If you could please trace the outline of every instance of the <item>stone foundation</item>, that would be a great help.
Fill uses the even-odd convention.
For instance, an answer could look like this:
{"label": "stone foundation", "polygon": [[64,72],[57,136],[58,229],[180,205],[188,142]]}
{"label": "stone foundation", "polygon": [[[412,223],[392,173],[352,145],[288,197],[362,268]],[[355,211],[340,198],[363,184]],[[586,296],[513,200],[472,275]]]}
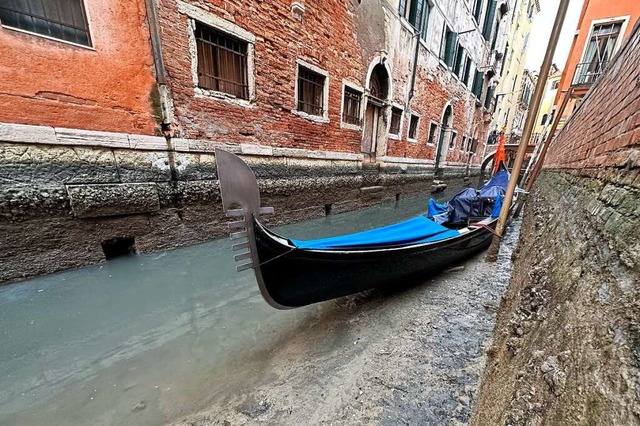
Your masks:
{"label": "stone foundation", "polygon": [[[120,238],[135,238],[135,247],[140,254],[199,243],[226,235],[228,231],[219,196],[213,147],[222,146],[242,156],[258,177],[264,206],[274,206],[277,214],[266,218],[271,225],[320,217],[328,213],[338,213],[389,200],[411,193],[431,191],[434,167],[420,162],[400,163],[390,157],[389,162],[372,164],[363,163],[362,156],[348,153],[312,151],[244,145],[205,144],[201,141],[173,139],[174,150],[168,150],[164,138],[150,137],[138,140],[132,135],[106,134],[101,140],[84,138],[81,145],[74,146],[51,139],[47,144],[10,142],[0,142],[0,232],[3,248],[0,254],[0,279],[1,283],[104,261],[102,241]],[[459,166],[446,169],[448,180],[479,172]]]}
{"label": "stone foundation", "polygon": [[500,307],[493,345],[490,351],[472,425],[623,425],[637,424],[640,420],[640,265],[640,168],[610,169],[567,172],[543,171],[526,206],[520,245],[515,257],[514,274]]}

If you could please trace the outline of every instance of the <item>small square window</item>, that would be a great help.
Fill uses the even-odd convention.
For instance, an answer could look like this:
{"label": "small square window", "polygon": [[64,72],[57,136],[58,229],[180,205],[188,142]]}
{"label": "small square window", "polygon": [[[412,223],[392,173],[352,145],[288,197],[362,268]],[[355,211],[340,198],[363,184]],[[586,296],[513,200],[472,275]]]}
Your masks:
{"label": "small square window", "polygon": [[360,115],[361,107],[362,93],[348,86],[344,86],[343,103],[343,109],[342,120],[344,123],[356,125],[361,125],[361,113]]}
{"label": "small square window", "polygon": [[438,129],[438,124],[433,122],[430,125],[429,134],[427,142],[428,144],[433,145],[435,144],[436,134],[436,133]]}
{"label": "small square window", "polygon": [[415,140],[416,140],[419,120],[419,116],[412,114],[411,116],[408,135],[408,139]]}
{"label": "small square window", "polygon": [[247,43],[196,22],[195,34],[197,49],[198,86],[202,88],[229,94],[242,99],[249,99],[247,64]]}
{"label": "small square window", "polygon": [[29,0],[11,1],[1,0],[0,5],[0,20],[4,26],[10,27],[85,46],[91,46],[91,41],[83,0]]}
{"label": "small square window", "polygon": [[403,110],[397,107],[392,107],[391,112],[391,120],[389,132],[392,135],[399,136],[401,128],[401,121]]}
{"label": "small square window", "polygon": [[298,73],[298,95],[297,110],[312,115],[323,116],[324,112],[324,89],[326,77],[299,64]]}

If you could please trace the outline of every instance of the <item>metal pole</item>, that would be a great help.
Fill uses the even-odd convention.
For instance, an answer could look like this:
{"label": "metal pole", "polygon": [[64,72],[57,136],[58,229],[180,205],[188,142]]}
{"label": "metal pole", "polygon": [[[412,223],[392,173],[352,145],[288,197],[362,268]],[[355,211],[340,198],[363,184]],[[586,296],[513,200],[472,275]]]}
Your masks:
{"label": "metal pole", "polygon": [[526,151],[533,129],[546,85],[553,58],[567,10],[569,4],[569,0],[561,0],[559,5],[558,10],[549,42],[534,93],[532,103],[528,113],[522,137],[520,141],[510,181],[509,182],[496,228],[496,234],[493,238],[487,257],[487,261],[496,261],[501,238],[503,234],[510,210],[513,197],[519,177]]}

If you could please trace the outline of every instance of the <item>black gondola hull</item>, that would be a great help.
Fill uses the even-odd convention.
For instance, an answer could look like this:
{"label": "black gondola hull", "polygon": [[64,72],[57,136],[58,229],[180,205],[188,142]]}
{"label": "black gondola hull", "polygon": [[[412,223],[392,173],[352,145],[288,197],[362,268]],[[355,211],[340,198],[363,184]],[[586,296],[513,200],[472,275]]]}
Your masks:
{"label": "black gondola hull", "polygon": [[263,292],[267,292],[267,296],[280,306],[290,308],[303,306],[349,295],[379,287],[394,286],[402,286],[422,282],[430,275],[440,270],[488,247],[492,238],[492,232],[488,228],[495,228],[496,220],[487,223],[487,228],[479,227],[457,237],[437,242],[393,248],[370,250],[354,250],[346,251],[297,249],[269,231],[254,220],[254,230],[261,274],[264,282]]}

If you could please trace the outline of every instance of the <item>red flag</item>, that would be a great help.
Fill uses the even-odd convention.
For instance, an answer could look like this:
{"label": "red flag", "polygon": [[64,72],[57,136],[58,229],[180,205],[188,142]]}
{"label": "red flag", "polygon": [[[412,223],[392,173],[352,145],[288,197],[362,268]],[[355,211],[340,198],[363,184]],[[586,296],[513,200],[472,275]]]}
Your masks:
{"label": "red flag", "polygon": [[496,151],[494,155],[494,166],[493,173],[495,174],[498,170],[501,162],[506,163],[505,141],[506,137],[503,131],[500,135],[498,146]]}

